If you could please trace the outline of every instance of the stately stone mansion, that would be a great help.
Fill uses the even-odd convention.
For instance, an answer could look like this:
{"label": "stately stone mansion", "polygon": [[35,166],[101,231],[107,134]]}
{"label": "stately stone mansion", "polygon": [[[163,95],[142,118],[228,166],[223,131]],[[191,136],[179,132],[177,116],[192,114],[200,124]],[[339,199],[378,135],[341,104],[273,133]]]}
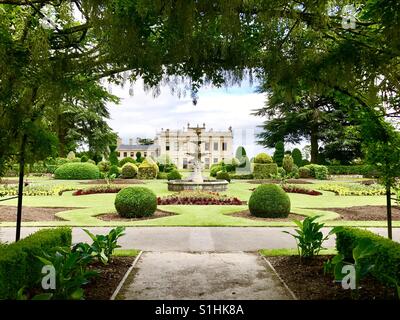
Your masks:
{"label": "stately stone mansion", "polygon": [[212,129],[206,130],[205,124],[201,127],[191,127],[189,123],[187,127],[182,130],[161,129],[157,134],[153,145],[142,145],[134,144],[133,139],[129,139],[129,144],[123,144],[121,139],[118,140],[118,148],[119,158],[130,157],[135,158],[139,151],[143,157],[150,156],[155,159],[164,157],[161,156],[169,156],[169,158],[180,169],[188,169],[193,158],[190,154],[194,153],[198,139],[196,134],[196,130],[201,130],[201,160],[205,169],[210,168],[210,165],[225,160],[232,159],[233,155],[233,135],[231,126],[227,131],[215,131]]}

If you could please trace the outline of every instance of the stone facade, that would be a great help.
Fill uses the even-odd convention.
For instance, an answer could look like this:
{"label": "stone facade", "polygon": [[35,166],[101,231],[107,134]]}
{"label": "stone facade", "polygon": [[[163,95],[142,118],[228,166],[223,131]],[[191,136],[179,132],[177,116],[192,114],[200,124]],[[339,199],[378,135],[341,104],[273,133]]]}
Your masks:
{"label": "stone facade", "polygon": [[[122,141],[119,141],[118,151],[120,160],[126,156],[136,157],[137,152],[141,152],[142,157],[149,156],[156,158],[163,156],[168,156],[175,165],[180,169],[190,169],[193,156],[188,155],[188,153],[194,153],[196,149],[197,136],[194,129],[188,124],[187,128],[180,130],[161,129],[157,134],[153,145],[148,146],[138,145],[134,145],[131,139],[128,145],[122,144]],[[204,154],[201,159],[204,168],[209,169],[212,164],[222,161],[230,161],[233,156],[233,138],[232,127],[225,131],[215,131],[212,129],[206,130],[205,124],[200,128],[201,132],[201,153]]]}

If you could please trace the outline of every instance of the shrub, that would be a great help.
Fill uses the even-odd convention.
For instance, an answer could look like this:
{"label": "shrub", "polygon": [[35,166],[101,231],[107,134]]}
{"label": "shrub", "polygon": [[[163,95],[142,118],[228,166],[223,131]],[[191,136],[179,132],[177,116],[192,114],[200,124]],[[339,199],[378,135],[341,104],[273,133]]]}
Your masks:
{"label": "shrub", "polygon": [[150,163],[149,163],[147,159],[146,159],[139,165],[138,170],[138,178],[141,179],[155,179],[157,176],[157,171],[154,165]]}
{"label": "shrub", "polygon": [[129,187],[121,190],[117,195],[115,201],[115,206],[117,211],[120,216],[127,218],[136,218],[145,217],[153,215],[157,207],[157,198],[155,194],[150,189],[142,187]]}
{"label": "shrub", "polygon": [[0,246],[0,299],[16,299],[19,290],[24,287],[31,288],[36,284],[37,280],[41,278],[41,263],[36,257],[42,255],[42,251],[50,251],[54,248],[59,247],[71,246],[71,228],[58,228],[56,229],[43,229],[17,242],[8,245]]}
{"label": "shrub", "polygon": [[99,185],[83,189],[75,190],[77,191],[73,192],[73,196],[78,196],[94,194],[107,193],[118,193],[122,188],[123,190],[123,186],[113,185],[109,184],[111,185]]}
{"label": "shrub", "polygon": [[259,217],[271,218],[280,217],[287,217],[290,212],[290,200],[288,196],[285,192],[280,186],[273,184],[265,184],[257,187],[253,192],[250,197],[249,202],[249,209],[252,215]]}
{"label": "shrub", "polygon": [[81,158],[81,162],[88,162],[89,158],[85,155],[84,154]]}
{"label": "shrub", "polygon": [[267,179],[274,175],[277,175],[278,171],[278,167],[276,163],[264,164],[255,163],[253,173],[254,179]]}
{"label": "shrub", "polygon": [[87,162],[92,164],[96,165],[96,162],[94,160],[90,159],[89,158]]}
{"label": "shrub", "polygon": [[310,176],[319,180],[326,180],[328,177],[328,173],[329,175],[328,169],[326,166],[314,164],[310,164],[305,166],[302,168],[306,168],[310,170]]}
{"label": "shrub", "polygon": [[109,172],[109,171],[111,167],[111,163],[108,161],[100,161],[97,165],[100,171],[100,172],[105,173],[105,172]]}
{"label": "shrub", "polygon": [[67,156],[67,159],[71,161],[75,159],[76,157],[74,152],[72,151],[70,151]]}
{"label": "shrub", "polygon": [[265,153],[259,153],[254,159],[254,163],[264,164],[268,164],[273,163],[272,157]]}
{"label": "shrub", "polygon": [[180,180],[182,179],[182,175],[180,174],[178,170],[172,170],[169,174],[168,172],[167,179],[170,180]]}
{"label": "shrub", "polygon": [[160,171],[158,166],[156,162],[154,161],[152,157],[146,157],[145,161],[146,161],[152,166],[153,166],[156,171],[156,177],[159,172]]}
{"label": "shrub", "polygon": [[134,164],[130,162],[126,162],[122,167],[121,176],[122,178],[127,179],[131,179],[136,177],[138,173],[138,167]]}
{"label": "shrub", "polygon": [[109,160],[112,166],[113,165],[118,166],[119,163],[117,154],[116,150],[117,146],[115,145],[110,145],[109,148],[110,149]]}
{"label": "shrub", "polygon": [[168,178],[168,173],[164,172],[159,172],[157,176],[157,179],[162,180],[167,180]]}
{"label": "shrub", "polygon": [[292,155],[295,166],[296,165],[299,167],[301,167],[303,164],[302,154],[300,150],[298,148],[295,148],[294,150],[293,148]]}
{"label": "shrub", "polygon": [[286,154],[283,159],[282,163],[282,167],[284,168],[287,173],[291,173],[293,169],[294,163],[294,161],[291,155],[287,154]]}
{"label": "shrub", "polygon": [[282,162],[284,157],[285,152],[284,149],[284,142],[281,141],[281,142],[276,143],[275,147],[275,151],[273,155],[273,159],[275,163],[277,163],[278,166],[282,166]]}
{"label": "shrub", "polygon": [[218,172],[223,170],[223,166],[220,164],[213,164],[212,166],[211,164],[210,171],[210,176],[212,177],[216,177]]}
{"label": "shrub", "polygon": [[127,163],[137,164],[136,163],[136,162],[133,158],[129,157],[127,157],[123,158],[123,159],[119,161],[119,166],[122,167]]}
{"label": "shrub", "polygon": [[70,162],[70,160],[66,158],[59,158],[61,157],[55,159],[55,165],[60,166],[62,165]]}
{"label": "shrub", "polygon": [[93,164],[87,163],[68,163],[59,167],[55,172],[55,179],[72,180],[99,179],[99,168]]}
{"label": "shrub", "polygon": [[375,234],[369,231],[356,228],[344,227],[341,231],[337,233],[336,240],[336,246],[338,253],[343,255],[345,260],[352,260],[353,249],[357,247],[362,242],[366,240],[372,241],[377,247],[376,252],[372,255],[365,258],[369,264],[374,265],[374,267],[371,271],[371,273],[376,279],[385,284],[389,285],[393,285],[393,280],[399,284],[400,284],[400,244],[388,239]]}
{"label": "shrub", "polygon": [[284,168],[280,167],[278,167],[278,169],[277,174],[282,178],[286,176],[286,170]]}
{"label": "shrub", "polygon": [[307,167],[300,167],[299,170],[299,177],[302,178],[311,178],[311,170]]}
{"label": "shrub", "polygon": [[219,171],[217,174],[216,178],[219,180],[225,180],[229,182],[230,182],[230,176],[228,172],[224,171]]}
{"label": "shrub", "polygon": [[109,176],[115,175],[113,176],[117,177],[121,174],[120,173],[118,166],[114,165],[113,164],[110,168],[110,169],[108,173]]}
{"label": "shrub", "polygon": [[298,179],[300,177],[299,174],[299,167],[298,169],[297,165],[294,164],[292,168],[292,170],[289,174],[288,176],[289,178],[293,178]]}
{"label": "shrub", "polygon": [[237,174],[230,174],[230,176],[231,180],[235,179],[240,180],[250,180],[254,178],[253,174],[239,174],[235,173]]}

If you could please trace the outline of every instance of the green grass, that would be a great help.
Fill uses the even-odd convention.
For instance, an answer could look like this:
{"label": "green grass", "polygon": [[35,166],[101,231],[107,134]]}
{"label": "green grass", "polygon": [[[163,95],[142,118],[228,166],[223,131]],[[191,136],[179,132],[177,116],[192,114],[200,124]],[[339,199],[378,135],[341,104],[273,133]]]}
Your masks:
{"label": "green grass", "polygon": [[[263,256],[269,257],[278,256],[293,256],[298,255],[298,253],[297,249],[291,249],[293,248],[288,249],[285,248],[281,249],[265,249],[259,250],[259,253]],[[320,251],[319,255],[335,255],[337,254],[337,250],[333,248],[329,248],[331,249],[324,249]]]}
{"label": "green grass", "polygon": [[140,250],[128,249],[117,249],[113,251],[113,256],[120,257],[136,257],[140,252]]}
{"label": "green grass", "polygon": [[[268,222],[252,220],[240,217],[235,217],[231,214],[248,209],[246,205],[238,206],[159,206],[160,209],[174,213],[174,215],[155,219],[129,222],[112,221],[108,222],[97,219],[96,216],[106,213],[115,213],[114,201],[116,194],[101,194],[81,196],[72,196],[72,192],[66,192],[61,196],[24,196],[24,206],[37,207],[67,207],[65,211],[60,212],[56,215],[66,221],[52,221],[24,222],[22,226],[120,226],[233,226],[237,227],[242,226],[294,226],[293,222],[286,222],[274,221]],[[298,194],[288,194],[291,200],[292,212],[305,216],[321,215],[320,221],[322,221],[328,226],[344,225],[348,226],[373,227],[381,227],[386,226],[386,221],[354,221],[350,222],[332,221],[339,216],[334,212],[317,209],[325,208],[373,205],[385,205],[385,196],[337,196],[331,192],[322,191],[323,196],[313,196]],[[228,187],[228,191],[224,193],[231,197],[236,197],[247,202],[251,194],[250,189],[255,188],[257,185],[239,181],[233,181]],[[153,190],[158,196],[162,197],[172,193],[167,190],[167,183],[164,179],[146,182],[145,186]],[[39,178],[31,182],[34,183],[51,183],[76,186],[82,188],[89,187],[78,183],[79,181],[62,181]],[[17,199],[1,202],[0,205],[9,205],[16,206]],[[15,222],[1,222],[0,226],[15,226]],[[312,185],[304,185],[307,187],[317,189],[318,185],[326,182],[319,182]],[[393,225],[400,228],[400,221],[394,221]]]}

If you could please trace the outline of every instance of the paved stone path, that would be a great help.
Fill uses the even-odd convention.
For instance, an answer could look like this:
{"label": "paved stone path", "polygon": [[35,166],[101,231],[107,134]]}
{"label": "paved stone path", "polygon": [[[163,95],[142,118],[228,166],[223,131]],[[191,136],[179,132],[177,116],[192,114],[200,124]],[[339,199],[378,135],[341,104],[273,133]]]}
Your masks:
{"label": "paved stone path", "polygon": [[241,252],[231,253],[195,253],[173,252],[144,252],[135,268],[123,287],[117,299],[134,300],[170,300],[174,299],[181,300],[185,299],[202,300],[233,300],[237,299],[250,300],[284,300],[293,299],[293,297],[266,262],[258,254]]}
{"label": "paved stone path", "polygon": [[[296,244],[293,238],[289,235],[282,232],[284,230],[294,231],[292,228],[256,227],[148,227],[131,227],[126,229],[126,235],[119,242],[123,249],[140,249],[146,251],[153,251],[164,252],[168,251],[183,252],[219,252],[256,251],[264,248],[268,249],[279,248],[295,248]],[[4,227],[0,229],[0,241],[14,241],[15,237],[15,228],[8,228]],[[73,228],[73,242],[90,241],[90,238],[79,228]],[[96,234],[103,234],[108,232],[111,228],[87,228]],[[22,228],[22,237],[26,236],[31,233],[35,232],[38,228]],[[400,241],[400,228],[393,228],[394,240]],[[370,230],[386,236],[386,229],[382,228],[371,228]],[[334,247],[334,237],[331,237],[324,245],[330,247]],[[327,232],[328,228],[323,231]]]}

